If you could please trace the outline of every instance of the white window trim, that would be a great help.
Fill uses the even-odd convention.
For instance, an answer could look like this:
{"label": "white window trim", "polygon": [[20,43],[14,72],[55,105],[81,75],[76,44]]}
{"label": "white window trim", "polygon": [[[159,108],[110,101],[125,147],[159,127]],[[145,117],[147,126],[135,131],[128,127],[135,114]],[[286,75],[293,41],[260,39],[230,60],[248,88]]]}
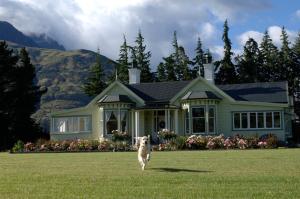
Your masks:
{"label": "white window trim", "polygon": [[[279,130],[283,129],[282,112],[282,111],[240,111],[242,112],[234,111],[236,112],[232,112],[232,129],[235,130],[242,130],[240,131],[247,130]],[[256,128],[250,128],[250,113],[256,113]],[[266,113],[270,113],[271,112],[272,114],[272,127],[268,128],[266,126]],[[258,113],[263,113],[264,127],[262,128],[258,128]],[[279,113],[280,120],[280,127],[273,127],[275,126],[274,119],[274,113],[277,112]],[[240,128],[235,128],[234,114],[238,113],[240,118]],[[242,128],[242,113],[247,113],[247,128]]]}
{"label": "white window trim", "polygon": [[112,136],[111,132],[109,135],[107,132],[106,124],[107,122],[105,118],[105,111],[116,111],[117,109],[117,113],[116,117],[118,121],[117,122],[118,127],[117,128],[119,129],[114,129],[120,131],[121,129],[121,111],[127,111],[127,115],[126,122],[127,122],[126,127],[127,133],[129,130],[129,117],[128,119],[129,115],[129,110],[127,109],[116,108],[114,109],[104,109],[103,113],[104,117],[103,120],[104,126],[103,124],[104,130],[104,134],[107,136]]}
{"label": "white window trim", "polygon": [[[52,120],[52,130],[51,134],[71,134],[86,133],[90,133],[92,130],[92,119],[91,115],[82,115],[78,116],[71,116],[53,117]],[[62,119],[60,118],[66,119],[64,120],[71,118],[73,127],[72,126],[73,130],[71,131],[66,131],[64,132],[56,131],[57,127],[55,127],[55,119]],[[84,119],[85,123],[85,129],[82,131],[80,131],[80,118],[88,118],[89,122],[88,127],[86,123],[86,122],[88,120]],[[77,119],[77,129],[75,132],[74,127],[74,122],[76,117]],[[67,129],[66,126],[65,129]],[[87,130],[86,128],[87,126]]]}
{"label": "white window trim", "polygon": [[[190,126],[189,133],[197,135],[204,135],[211,134],[215,134],[216,130],[216,107],[215,105],[211,105],[205,104],[207,105],[193,106],[191,107],[189,115]],[[195,108],[204,108],[204,112],[205,126],[205,132],[194,132],[193,129],[193,121],[192,110]],[[208,112],[210,107],[213,107],[214,109],[214,132],[209,132],[209,112]],[[198,118],[204,118],[202,117],[195,117]],[[185,130],[186,132],[186,129]]]}

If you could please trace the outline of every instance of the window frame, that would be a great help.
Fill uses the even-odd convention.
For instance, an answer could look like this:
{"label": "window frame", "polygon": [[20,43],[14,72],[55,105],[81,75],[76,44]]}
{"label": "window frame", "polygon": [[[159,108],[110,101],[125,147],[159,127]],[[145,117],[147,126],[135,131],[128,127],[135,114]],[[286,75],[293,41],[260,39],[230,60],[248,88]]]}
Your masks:
{"label": "window frame", "polygon": [[[232,129],[233,131],[254,130],[282,130],[283,128],[283,115],[282,111],[276,110],[267,110],[265,111],[236,111],[232,112]],[[247,114],[247,128],[242,128],[242,114],[246,114],[245,113]],[[251,128],[251,123],[250,125],[251,120],[250,115],[252,114],[255,113],[256,126],[255,128]],[[272,118],[272,122],[271,120],[272,127],[267,127],[267,113],[271,113]],[[235,115],[238,114],[239,114],[240,120],[239,119],[240,123],[239,128],[236,128],[235,121]],[[274,117],[275,113],[279,113],[279,121],[279,127],[274,127],[277,126],[278,126],[278,125],[275,125],[275,121]],[[261,129],[259,126],[259,114],[261,117],[261,113],[263,117],[263,126]]]}
{"label": "window frame", "polygon": [[106,125],[107,127],[107,122],[105,116],[105,112],[108,111],[114,111],[112,112],[116,111],[117,113],[116,117],[117,119],[117,129],[114,129],[120,131],[122,127],[122,123],[121,114],[122,111],[127,112],[126,117],[127,115],[126,122],[126,132],[128,132],[130,123],[129,119],[130,117],[130,113],[129,109],[119,108],[111,108],[109,109],[104,109],[103,112],[103,126],[104,130],[103,128],[104,135],[111,136],[112,136],[112,133],[107,133],[107,130]]}
{"label": "window frame", "polygon": [[[207,105],[199,105],[190,107],[188,114],[189,118],[189,134],[196,134],[200,135],[211,134],[215,134],[216,132],[216,126],[217,110],[217,106],[215,105],[205,104]],[[204,115],[205,127],[205,131],[203,132],[194,132],[193,129],[193,119],[196,118],[204,118],[202,117],[193,117],[192,112],[194,108],[204,108]],[[214,131],[212,132],[209,131],[209,119],[211,118],[213,118],[209,116],[209,112],[210,108],[213,108],[214,110],[214,122],[213,127],[214,125]],[[185,127],[185,132],[187,132],[186,129]],[[185,120],[186,122],[186,117]]]}
{"label": "window frame", "polygon": [[[79,115],[77,116],[65,116],[53,117],[52,120],[52,134],[69,134],[86,133],[90,133],[92,130],[92,116],[90,115]],[[60,120],[58,119],[63,119],[61,120],[65,122],[65,128],[64,126],[65,131],[60,131],[60,128],[55,126],[56,124],[56,120]],[[84,130],[80,130],[80,119],[83,118],[84,118]],[[72,124],[71,128],[69,125],[71,125],[66,123],[70,123]],[[69,122],[66,122],[67,121]],[[75,122],[76,121],[78,122]],[[75,127],[77,128],[74,128]]]}

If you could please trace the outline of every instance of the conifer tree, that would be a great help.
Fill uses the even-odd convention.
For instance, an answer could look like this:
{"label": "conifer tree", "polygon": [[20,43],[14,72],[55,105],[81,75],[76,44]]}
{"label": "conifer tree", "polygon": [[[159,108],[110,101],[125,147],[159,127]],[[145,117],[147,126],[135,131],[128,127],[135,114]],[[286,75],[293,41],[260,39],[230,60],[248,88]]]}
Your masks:
{"label": "conifer tree", "polygon": [[47,91],[45,90],[40,90],[40,87],[35,83],[37,82],[36,78],[35,67],[31,63],[28,53],[25,48],[22,48],[19,54],[19,63],[15,72],[16,76],[16,90],[14,103],[14,107],[15,111],[11,111],[13,114],[13,123],[11,128],[14,132],[17,138],[25,142],[29,141],[33,141],[40,136],[41,130],[39,127],[31,117],[31,116],[37,109],[40,102],[41,95]]}
{"label": "conifer tree", "polygon": [[189,67],[190,61],[189,62],[189,57],[187,56],[183,47],[181,46],[180,45],[178,52],[179,50],[179,56],[180,60],[179,61],[181,62],[179,62],[182,73],[182,76],[180,80],[188,80],[192,79],[192,76],[191,71]]}
{"label": "conifer tree", "polygon": [[257,82],[258,80],[258,76],[260,72],[259,69],[260,64],[261,66],[260,59],[260,53],[257,42],[252,38],[249,38],[249,39],[245,44],[243,52],[244,53],[236,58],[237,64],[238,69],[237,69],[239,77],[239,81],[240,83],[244,83]]}
{"label": "conifer tree", "polygon": [[[297,92],[299,93],[300,74],[300,32],[299,32],[294,44],[292,48],[293,59],[294,65],[294,72],[295,78],[293,83],[295,87],[294,88],[294,96],[296,96],[296,91]],[[300,98],[300,96],[298,96],[296,97]]]}
{"label": "conifer tree", "polygon": [[121,82],[126,83],[124,84],[128,83],[129,79],[128,73],[129,63],[129,57],[128,52],[129,50],[127,44],[125,35],[123,35],[123,39],[124,39],[123,43],[120,47],[119,59],[117,60],[118,64],[117,66],[118,78]]}
{"label": "conifer tree", "polygon": [[233,54],[231,51],[231,42],[228,36],[229,29],[227,20],[225,20],[224,26],[224,30],[223,34],[222,39],[224,43],[224,58],[217,63],[218,68],[218,72],[216,75],[216,83],[219,84],[229,84],[236,83],[237,81],[237,77],[234,64],[232,62],[231,57]]}
{"label": "conifer tree", "polygon": [[101,63],[100,59],[100,55],[99,48],[96,57],[96,62],[95,64],[91,66],[88,79],[83,88],[84,92],[89,96],[94,97],[102,92],[106,87],[107,86],[104,80],[104,72]]}
{"label": "conifer tree", "polygon": [[141,82],[151,82],[152,80],[152,75],[150,69],[150,59],[151,55],[150,51],[146,52],[146,45],[144,45],[144,39],[141,33],[141,30],[139,30],[138,35],[135,41],[136,45],[134,48],[134,53],[135,59],[137,63],[137,69],[138,67],[141,71]]}
{"label": "conifer tree", "polygon": [[194,67],[192,71],[192,77],[195,78],[199,75],[203,77],[204,77],[204,72],[203,59],[203,55],[204,53],[202,47],[202,43],[200,37],[199,37],[197,42],[197,46],[195,50],[196,54],[195,58],[193,60],[193,65]]}
{"label": "conifer tree", "polygon": [[268,81],[276,81],[280,78],[278,77],[279,71],[279,65],[278,67],[279,59],[279,53],[277,47],[272,43],[272,39],[270,37],[268,33],[268,31],[266,31],[263,37],[262,41],[260,45],[260,49],[262,62],[261,67],[260,66],[261,75],[259,75],[259,81],[265,82]]}
{"label": "conifer tree", "polygon": [[173,49],[174,51],[172,55],[172,59],[174,62],[174,67],[173,65],[175,74],[177,80],[181,80],[183,77],[183,72],[180,62],[180,58],[179,47],[177,39],[177,33],[175,30],[173,34],[173,39],[172,43]]}
{"label": "conifer tree", "polygon": [[0,131],[0,150],[8,149],[12,146],[14,142],[17,138],[10,129],[11,129],[12,119],[12,115],[11,110],[14,110],[14,103],[13,105],[16,89],[16,82],[15,73],[16,65],[18,61],[18,57],[12,50],[8,48],[6,42],[0,42],[0,99],[0,116],[1,120]]}
{"label": "conifer tree", "polygon": [[166,81],[176,81],[177,79],[176,74],[174,68],[174,64],[175,62],[172,55],[169,56],[164,58],[163,57],[164,62],[164,66],[166,73]]}
{"label": "conifer tree", "polygon": [[164,63],[160,62],[158,66],[157,67],[157,81],[162,82],[166,81],[167,79],[165,67]]}

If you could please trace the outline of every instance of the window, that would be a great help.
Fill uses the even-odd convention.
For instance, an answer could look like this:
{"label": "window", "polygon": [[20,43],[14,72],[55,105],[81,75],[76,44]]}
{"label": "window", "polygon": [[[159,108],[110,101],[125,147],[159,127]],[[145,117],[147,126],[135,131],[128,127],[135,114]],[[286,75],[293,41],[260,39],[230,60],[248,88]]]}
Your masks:
{"label": "window", "polygon": [[275,112],[273,113],[274,121],[274,128],[281,128],[281,125],[280,112]]}
{"label": "window", "polygon": [[271,112],[240,112],[242,113],[237,112],[233,113],[233,128],[236,129],[276,129],[281,128],[281,113],[279,112],[273,112],[269,111]]}
{"label": "window", "polygon": [[121,131],[123,132],[127,132],[128,130],[128,115],[127,117],[128,113],[129,112],[122,110],[121,113]]}
{"label": "window", "polygon": [[240,122],[240,113],[234,113],[234,128],[239,129],[241,127]]}
{"label": "window", "polygon": [[[213,106],[205,106],[201,107],[193,107],[192,110],[192,119],[191,117],[192,125],[192,132],[195,133],[214,133],[215,131],[215,107]],[[188,121],[189,123],[188,117],[186,117],[186,127],[188,127]]]}
{"label": "window", "polygon": [[192,117],[193,129],[193,133],[201,133],[205,132],[205,108],[203,107],[199,107],[197,108],[192,108]]}
{"label": "window", "polygon": [[215,108],[211,106],[209,107],[208,116],[208,132],[213,133],[211,132],[215,132]]}
{"label": "window", "polygon": [[113,129],[114,130],[118,130],[118,126],[117,111],[105,111],[106,127],[106,133],[108,134],[112,134]]}
{"label": "window", "polygon": [[186,133],[189,134],[190,133],[189,122],[189,113],[187,109],[185,112],[185,125]]}
{"label": "window", "polygon": [[71,133],[86,132],[91,131],[91,117],[89,116],[80,116],[76,117],[58,117],[53,119],[53,132],[66,133]]}
{"label": "window", "polygon": [[256,113],[250,113],[250,128],[256,128],[257,126],[257,122],[256,117],[257,119]]}
{"label": "window", "polygon": [[128,111],[126,110],[105,110],[104,115],[105,113],[105,130],[106,134],[112,134],[112,131],[115,130],[119,130],[123,132],[128,131],[128,118],[129,120]]}

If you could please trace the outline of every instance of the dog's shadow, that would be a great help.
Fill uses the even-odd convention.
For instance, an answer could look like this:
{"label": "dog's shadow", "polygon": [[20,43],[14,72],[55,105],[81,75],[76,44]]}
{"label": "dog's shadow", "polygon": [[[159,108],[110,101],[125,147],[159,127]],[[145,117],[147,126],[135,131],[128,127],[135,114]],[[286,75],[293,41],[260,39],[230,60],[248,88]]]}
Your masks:
{"label": "dog's shadow", "polygon": [[166,168],[148,168],[151,170],[155,170],[161,172],[170,172],[174,173],[181,172],[187,172],[198,173],[202,173],[213,172],[215,171],[201,170],[186,169],[174,168],[170,168],[164,167]]}

